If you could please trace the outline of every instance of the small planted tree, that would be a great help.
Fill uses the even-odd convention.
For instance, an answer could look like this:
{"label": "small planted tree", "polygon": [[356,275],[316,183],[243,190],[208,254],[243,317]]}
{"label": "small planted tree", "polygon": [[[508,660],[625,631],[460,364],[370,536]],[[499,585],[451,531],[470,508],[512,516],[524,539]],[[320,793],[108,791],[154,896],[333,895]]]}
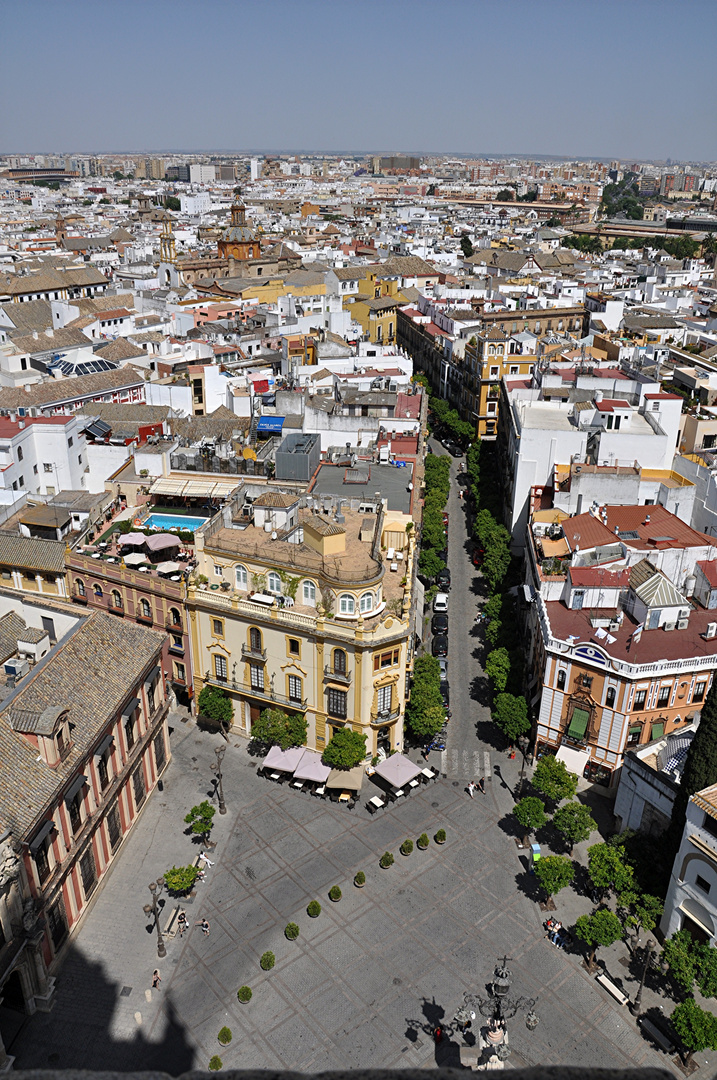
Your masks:
{"label": "small planted tree", "polygon": [[553,823],[555,827],[563,836],[569,846],[569,851],[572,855],[574,844],[585,841],[597,829],[597,825],[587,807],[575,801],[558,808],[553,817]]}
{"label": "small planted tree", "polygon": [[621,939],[622,933],[622,926],[617,916],[611,911],[607,909],[602,909],[591,915],[586,914],[579,917],[576,922],[575,927],[576,935],[590,947],[591,951],[587,961],[589,968],[593,965],[596,952],[599,947],[606,947]]}
{"label": "small planted tree", "polygon": [[317,901],[313,900],[308,904],[307,909],[307,913],[309,917],[314,918],[318,917],[321,912],[321,904]]}
{"label": "small planted tree", "polygon": [[446,830],[442,828],[438,829],[434,836],[435,842],[440,845],[446,842]]}
{"label": "small planted tree", "polygon": [[366,879],[365,874],[362,870],[356,873],[354,880],[354,884],[360,888],[364,886]]}
{"label": "small planted tree", "polygon": [[526,734],[530,729],[530,722],[527,713],[527,703],[525,698],[503,692],[497,694],[492,711],[492,717],[497,726],[501,729],[510,743],[515,743],[520,736]]}
{"label": "small planted tree", "polygon": [[380,863],[381,868],[388,868],[393,865],[394,861],[394,855],[390,852],[387,851],[381,856]]}
{"label": "small planted tree", "polygon": [[487,657],[485,665],[485,673],[492,683],[496,693],[499,694],[505,690],[510,672],[510,658],[508,652],[504,647],[500,647],[491,651]]}
{"label": "small planted tree", "polygon": [[260,959],[260,967],[265,971],[271,970],[275,964],[275,956],[273,952],[267,949],[262,955]]}
{"label": "small planted tree", "polygon": [[429,845],[429,837],[425,832],[421,834],[417,840],[417,845],[420,850],[425,850]]}
{"label": "small planted tree", "polygon": [[695,1052],[700,1052],[706,1049],[717,1050],[717,1017],[699,1006],[693,997],[689,997],[673,1011],[670,1019],[674,1028],[688,1052],[686,1062],[690,1062]]}
{"label": "small planted tree", "polygon": [[325,764],[338,769],[350,769],[360,764],[366,756],[366,734],[356,732],[348,728],[343,728],[336,731],[324,751],[322,760]]}
{"label": "small planted tree", "polygon": [[222,1069],[222,1062],[221,1058],[217,1055],[213,1055],[210,1060],[208,1066],[210,1071],[218,1071]]}
{"label": "small planted tree", "polygon": [[530,842],[530,834],[545,824],[547,820],[544,803],[538,797],[530,796],[519,801],[514,808],[513,813],[517,820],[524,830],[523,847],[528,847]]}
{"label": "small planted tree", "polygon": [[535,876],[546,893],[548,901],[552,899],[558,892],[569,885],[574,877],[574,866],[571,860],[564,856],[553,855],[542,858],[535,864]]}
{"label": "small planted tree", "polygon": [[250,987],[243,985],[238,989],[237,993],[237,997],[240,1003],[248,1003],[251,999],[252,995],[252,991]]}
{"label": "small planted tree", "polygon": [[218,1040],[220,1044],[225,1046],[232,1042],[232,1033],[230,1028],[224,1025],[220,1030],[218,1034]]}
{"label": "small planted tree", "polygon": [[193,807],[185,817],[184,821],[191,826],[191,832],[201,836],[205,844],[209,844],[209,835],[211,831],[216,810],[206,799],[199,804]]}
{"label": "small planted tree", "polygon": [[532,786],[550,801],[556,804],[565,799],[574,797],[577,789],[578,778],[576,774],[569,772],[564,762],[553,755],[546,754],[540,759],[535,768],[532,780]]}
{"label": "small planted tree", "polygon": [[190,865],[190,866],[178,868],[175,866],[164,874],[165,885],[171,893],[182,894],[189,892],[193,887],[196,882],[199,871],[197,867]]}
{"label": "small planted tree", "polygon": [[664,905],[660,898],[649,894],[641,893],[635,889],[621,894],[618,899],[621,906],[627,913],[625,920],[625,924],[638,930],[643,929],[649,932],[655,929],[662,916]]}
{"label": "small planted tree", "polygon": [[338,885],[333,885],[329,891],[329,897],[333,902],[337,902],[341,899],[342,895],[342,891]]}
{"label": "small planted tree", "polygon": [[299,937],[300,929],[296,923],[291,922],[286,925],[284,933],[287,939],[291,941],[295,940]]}
{"label": "small planted tree", "polygon": [[412,853],[414,845],[412,839],[406,839],[400,846],[400,850],[403,855],[406,856],[410,855]]}
{"label": "small planted tree", "polygon": [[225,731],[231,727],[233,716],[233,705],[231,699],[225,690],[220,687],[208,684],[204,686],[198,697],[197,702],[199,713],[220,724]]}

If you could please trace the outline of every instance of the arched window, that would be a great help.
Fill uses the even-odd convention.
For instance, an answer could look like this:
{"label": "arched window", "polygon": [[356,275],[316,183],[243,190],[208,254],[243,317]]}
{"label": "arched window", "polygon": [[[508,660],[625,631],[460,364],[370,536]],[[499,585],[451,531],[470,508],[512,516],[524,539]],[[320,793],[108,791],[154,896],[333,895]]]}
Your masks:
{"label": "arched window", "polygon": [[281,580],[279,574],[273,571],[270,571],[267,576],[267,591],[274,593],[281,593]]}
{"label": "arched window", "polygon": [[360,596],[360,612],[366,612],[371,611],[373,607],[374,597],[372,592],[366,592]]}
{"label": "arched window", "polygon": [[303,603],[306,605],[313,606],[316,601],[316,586],[314,582],[306,579],[303,583]]}
{"label": "arched window", "polygon": [[123,606],[122,597],[119,591],[113,589],[112,596],[112,602],[115,607],[120,608]]}
{"label": "arched window", "polygon": [[564,690],[566,682],[566,672],[562,669],[558,671],[557,682],[557,686],[559,690]]}
{"label": "arched window", "polygon": [[606,698],[606,706],[610,708],[614,706],[615,702],[616,694],[615,688],[609,687],[607,691]]}
{"label": "arched window", "polygon": [[235,578],[236,588],[239,590],[246,590],[248,577],[246,567],[242,565],[237,565],[235,568]]}
{"label": "arched window", "polygon": [[354,597],[350,594],[342,594],[339,599],[339,609],[341,614],[354,614],[355,608],[355,602]]}
{"label": "arched window", "polygon": [[262,652],[262,636],[261,631],[257,628],[251,627],[249,631],[250,647],[252,652]]}
{"label": "arched window", "polygon": [[150,604],[146,598],[142,598],[140,602],[142,616],[146,618],[151,618],[152,613]]}
{"label": "arched window", "polygon": [[491,356],[495,355],[495,347],[494,345],[490,345],[488,349],[488,354]]}
{"label": "arched window", "polygon": [[179,627],[182,625],[181,614],[177,608],[171,607],[169,613],[170,625]]}
{"label": "arched window", "polygon": [[100,599],[103,595],[103,591],[101,586],[96,583],[93,587],[93,591],[96,598]]}
{"label": "arched window", "polygon": [[76,579],[76,585],[77,595],[85,597],[86,593],[85,587],[83,581],[79,579]]}
{"label": "arched window", "polygon": [[341,649],[335,649],[333,653],[333,669],[334,673],[344,675],[347,673],[347,655],[345,651]]}

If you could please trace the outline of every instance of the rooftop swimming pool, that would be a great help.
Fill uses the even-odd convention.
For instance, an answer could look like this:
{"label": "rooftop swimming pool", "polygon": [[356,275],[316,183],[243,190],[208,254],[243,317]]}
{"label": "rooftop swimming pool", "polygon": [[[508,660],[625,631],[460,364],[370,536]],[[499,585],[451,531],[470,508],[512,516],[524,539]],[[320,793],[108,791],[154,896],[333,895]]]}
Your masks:
{"label": "rooftop swimming pool", "polygon": [[167,513],[153,513],[142,523],[142,527],[149,529],[156,528],[166,531],[173,529],[184,530],[193,532],[202,526],[209,518],[205,516],[192,516]]}

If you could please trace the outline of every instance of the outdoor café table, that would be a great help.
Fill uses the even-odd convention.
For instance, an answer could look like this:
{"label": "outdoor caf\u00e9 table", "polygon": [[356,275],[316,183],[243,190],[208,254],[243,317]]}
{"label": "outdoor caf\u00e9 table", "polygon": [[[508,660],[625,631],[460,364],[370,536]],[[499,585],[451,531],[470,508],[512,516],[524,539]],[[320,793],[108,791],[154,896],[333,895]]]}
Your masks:
{"label": "outdoor caf\u00e9 table", "polygon": [[323,796],[325,793],[325,785],[321,785],[313,790],[312,794],[319,796]]}
{"label": "outdoor caf\u00e9 table", "polygon": [[418,788],[419,784],[418,780],[413,779],[415,780],[410,781],[409,784],[409,788],[412,789]]}
{"label": "outdoor caf\u00e9 table", "polygon": [[340,802],[347,802],[351,799],[351,794],[345,791],[340,794],[338,801]]}
{"label": "outdoor caf\u00e9 table", "polygon": [[391,793],[395,800],[405,795],[404,789],[400,788],[398,789],[392,789]]}
{"label": "outdoor caf\u00e9 table", "polygon": [[90,556],[94,559],[99,559],[101,558],[101,554],[98,552],[94,553]]}
{"label": "outdoor caf\u00e9 table", "polygon": [[373,806],[376,810],[382,808],[385,804],[383,800],[379,796],[375,796],[368,800],[368,805]]}
{"label": "outdoor caf\u00e9 table", "polygon": [[428,781],[433,780],[435,775],[431,769],[427,769],[423,768],[421,772],[422,776]]}
{"label": "outdoor caf\u00e9 table", "polygon": [[274,773],[270,773],[270,779],[279,781],[278,780],[281,778],[279,773],[273,772]]}
{"label": "outdoor caf\u00e9 table", "polygon": [[294,788],[298,789],[302,789],[304,786],[304,781],[302,780],[297,780],[299,781],[294,781],[291,786]]}

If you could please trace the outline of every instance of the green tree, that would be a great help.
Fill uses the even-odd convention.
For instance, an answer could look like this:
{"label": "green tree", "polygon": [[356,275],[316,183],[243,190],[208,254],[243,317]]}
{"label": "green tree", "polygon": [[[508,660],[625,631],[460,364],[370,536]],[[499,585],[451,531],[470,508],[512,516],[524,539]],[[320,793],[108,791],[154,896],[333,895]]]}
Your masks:
{"label": "green tree", "polygon": [[600,843],[588,848],[588,871],[590,879],[595,887],[602,890],[613,890],[619,894],[631,891],[633,885],[634,873],[633,869],[625,860],[624,849],[618,846]]}
{"label": "green tree", "polygon": [[445,709],[442,704],[427,707],[420,713],[412,713],[409,722],[409,727],[416,740],[423,740],[436,734],[441,728],[445,720]]}
{"label": "green tree", "polygon": [[689,997],[673,1011],[670,1018],[674,1028],[688,1052],[686,1062],[691,1061],[694,1053],[708,1049],[717,1050],[717,1017],[698,1006],[693,997]]}
{"label": "green tree", "polygon": [[544,803],[538,798],[529,796],[519,801],[513,809],[513,814],[524,830],[523,847],[528,847],[530,842],[530,834],[545,824],[547,820]]}
{"label": "green tree", "polygon": [[690,796],[717,783],[717,679],[714,679],[701,710],[700,723],[690,744],[672,812],[672,821],[668,834],[672,850],[675,854],[682,838],[685,822],[687,804]]}
{"label": "green tree", "polygon": [[467,234],[463,234],[461,238],[460,245],[463,254],[466,259],[473,255],[473,246],[471,241]]}
{"label": "green tree", "polygon": [[687,930],[680,930],[664,941],[662,958],[668,965],[670,974],[674,982],[687,994],[692,991],[697,973],[697,959],[693,947],[693,939]]}
{"label": "green tree", "polygon": [[697,967],[696,982],[703,997],[717,997],[717,949],[704,942],[695,942],[694,949],[697,959]]}
{"label": "green tree", "polygon": [[433,548],[424,548],[419,555],[419,569],[422,574],[428,578],[435,578],[441,571],[445,569],[446,564],[437,554]]}
{"label": "green tree", "polygon": [[209,844],[209,835],[213,825],[213,820],[216,810],[206,799],[199,804],[194,806],[185,817],[183,821],[191,826],[192,833],[202,836],[205,844]]}
{"label": "green tree", "polygon": [[524,697],[520,697],[503,692],[497,694],[492,709],[492,719],[503,732],[511,744],[516,742],[519,737],[529,731],[531,726],[527,714],[527,703]]}
{"label": "green tree", "polygon": [[276,708],[263,710],[258,719],[253,723],[251,731],[252,738],[268,746],[277,745],[283,750],[298,746],[305,746],[307,737],[307,723],[305,715],[299,714],[288,715],[281,710]]}
{"label": "green tree", "polygon": [[485,673],[492,682],[494,688],[497,693],[501,693],[505,690],[510,671],[510,660],[508,652],[505,648],[501,647],[491,651],[487,657],[485,665]]}
{"label": "green tree", "polygon": [[586,943],[592,949],[587,963],[591,967],[598,947],[606,947],[621,939],[622,933],[622,926],[617,916],[611,911],[607,909],[601,909],[591,915],[584,914],[578,918],[575,925],[576,936]]}
{"label": "green tree", "polygon": [[550,801],[557,804],[564,799],[574,797],[577,789],[578,778],[576,774],[569,772],[564,762],[553,755],[545,754],[538,762],[534,771],[532,782],[534,788],[540,792]]}
{"label": "green tree", "polygon": [[164,881],[168,890],[174,893],[184,893],[188,892],[193,888],[199,873],[199,869],[193,865],[178,868],[174,866],[164,874]]}
{"label": "green tree", "polygon": [[225,690],[217,686],[208,684],[203,687],[198,697],[197,702],[199,713],[221,724],[225,731],[231,727],[233,716],[233,705],[231,699]]}
{"label": "green tree", "polygon": [[535,865],[535,875],[546,893],[549,899],[571,883],[574,877],[574,866],[571,860],[564,856],[551,855],[540,859]]}
{"label": "green tree", "polygon": [[627,910],[626,925],[652,932],[658,924],[664,909],[663,901],[658,897],[634,889],[620,895],[618,899],[621,906]]}
{"label": "green tree", "polygon": [[496,200],[503,202],[514,201],[515,195],[515,191],[509,188],[506,188],[499,190],[496,196]]}
{"label": "green tree", "polygon": [[422,373],[418,372],[413,374],[411,380],[413,383],[422,387],[428,391],[431,389],[430,383],[428,377]]}
{"label": "green tree", "polygon": [[569,845],[571,855],[575,844],[585,841],[597,829],[597,825],[588,808],[575,800],[563,806],[556,810],[553,819],[553,823],[556,829],[562,834]]}
{"label": "green tree", "polygon": [[356,732],[348,728],[343,728],[334,732],[332,739],[325,748],[322,759],[325,764],[338,769],[350,769],[360,764],[366,756],[366,734]]}
{"label": "green tree", "polygon": [[717,254],[717,239],[712,232],[708,232],[702,242],[702,255],[705,257],[709,257]]}
{"label": "green tree", "polygon": [[180,211],[181,207],[180,199],[176,197],[171,195],[166,195],[163,200],[164,206],[169,210],[176,211]]}

